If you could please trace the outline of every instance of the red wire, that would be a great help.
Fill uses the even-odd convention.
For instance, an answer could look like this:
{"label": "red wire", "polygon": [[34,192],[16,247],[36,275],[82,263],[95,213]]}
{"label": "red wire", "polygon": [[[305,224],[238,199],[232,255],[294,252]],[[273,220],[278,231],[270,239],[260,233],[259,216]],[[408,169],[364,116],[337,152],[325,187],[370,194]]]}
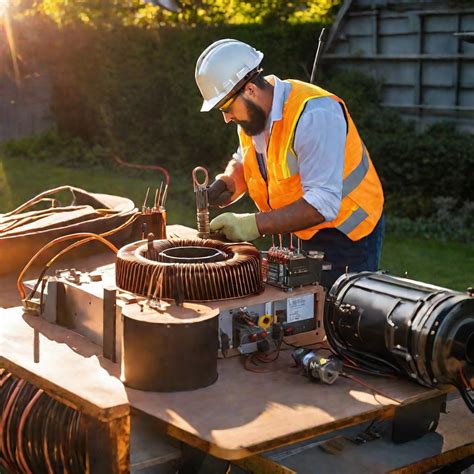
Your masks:
{"label": "red wire", "polygon": [[354,376],[347,374],[340,374],[344,377],[348,378],[372,391],[372,392],[377,393],[389,399],[394,401],[399,404],[402,402],[398,400],[373,387]]}
{"label": "red wire", "polygon": [[158,165],[147,165],[131,163],[125,161],[121,159],[121,158],[114,154],[113,159],[120,165],[132,168],[144,170],[156,170],[160,171],[165,177],[166,183],[168,186],[170,181],[170,176],[167,170],[164,168]]}
{"label": "red wire", "polygon": [[257,368],[253,368],[248,365],[250,364],[248,363],[253,362],[252,357],[254,355],[250,355],[246,357],[244,362],[244,366],[246,370],[256,373],[264,373],[269,372],[266,370],[259,369]]}

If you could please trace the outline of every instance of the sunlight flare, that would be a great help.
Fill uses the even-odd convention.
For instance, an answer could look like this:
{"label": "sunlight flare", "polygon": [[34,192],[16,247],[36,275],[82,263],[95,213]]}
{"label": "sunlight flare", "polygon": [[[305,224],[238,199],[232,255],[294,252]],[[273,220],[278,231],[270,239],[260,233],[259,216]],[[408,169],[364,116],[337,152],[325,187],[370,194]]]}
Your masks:
{"label": "sunlight flare", "polygon": [[5,17],[8,11],[8,9],[10,5],[10,0],[0,0],[0,18],[1,18]]}

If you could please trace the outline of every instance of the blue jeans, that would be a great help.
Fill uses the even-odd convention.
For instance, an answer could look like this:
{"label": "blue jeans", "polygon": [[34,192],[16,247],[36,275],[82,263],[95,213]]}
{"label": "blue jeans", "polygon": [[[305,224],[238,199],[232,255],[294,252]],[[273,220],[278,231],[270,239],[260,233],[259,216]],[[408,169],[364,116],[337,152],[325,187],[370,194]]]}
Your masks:
{"label": "blue jeans", "polygon": [[373,271],[377,271],[379,267],[384,231],[384,216],[383,214],[371,234],[357,241],[353,241],[344,234],[336,229],[332,228],[321,230],[309,240],[301,242],[303,250],[317,250],[325,252],[325,259],[333,265],[331,271],[323,271],[321,284],[329,289],[332,286],[339,276],[346,272],[346,267],[348,272]]}

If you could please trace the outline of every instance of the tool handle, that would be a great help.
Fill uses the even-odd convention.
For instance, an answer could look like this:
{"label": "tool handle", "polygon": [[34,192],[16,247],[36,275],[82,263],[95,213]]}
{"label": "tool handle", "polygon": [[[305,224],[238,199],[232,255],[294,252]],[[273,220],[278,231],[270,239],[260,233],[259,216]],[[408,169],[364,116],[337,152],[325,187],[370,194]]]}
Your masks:
{"label": "tool handle", "polygon": [[311,84],[315,84],[318,63],[323,50],[325,42],[326,44],[327,38],[326,28],[322,28],[319,38],[317,52],[316,52],[313,64],[310,81]]}
{"label": "tool handle", "polygon": [[[207,188],[209,179],[208,174],[208,170],[203,167],[199,166],[195,168],[194,168],[192,172],[193,182],[195,191],[200,189]],[[199,171],[203,172],[204,176],[204,181],[200,182],[199,181],[197,175]]]}

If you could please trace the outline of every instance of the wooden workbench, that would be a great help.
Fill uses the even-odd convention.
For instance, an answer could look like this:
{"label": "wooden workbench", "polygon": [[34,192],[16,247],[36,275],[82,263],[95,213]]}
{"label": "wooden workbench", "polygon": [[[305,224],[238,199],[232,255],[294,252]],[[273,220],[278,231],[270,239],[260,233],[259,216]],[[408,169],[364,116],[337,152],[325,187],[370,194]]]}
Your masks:
{"label": "wooden workbench", "polygon": [[[218,360],[218,381],[209,387],[189,392],[165,393],[147,392],[124,388],[116,377],[119,373],[119,365],[111,363],[100,356],[102,348],[68,330],[33,316],[24,316],[21,308],[11,308],[0,313],[0,365],[29,380],[55,397],[88,414],[104,419],[127,414],[127,402],[134,408],[155,418],[164,432],[206,452],[224,459],[239,459],[325,433],[373,419],[383,419],[393,416],[397,402],[379,394],[375,395],[367,388],[347,379],[339,378],[333,386],[313,383],[291,367],[291,350],[283,350],[270,373],[255,373],[245,370],[240,357]],[[389,379],[358,375],[360,379],[375,389],[405,404],[437,396],[441,393],[398,378]]]}
{"label": "wooden workbench", "polygon": [[[371,389],[345,378],[339,378],[333,386],[312,383],[292,368],[291,350],[283,350],[269,373],[253,373],[244,369],[242,360],[239,356],[218,361],[218,381],[209,387],[190,392],[168,393],[145,392],[124,388],[118,379],[120,367],[101,357],[102,348],[68,330],[32,316],[24,316],[15,289],[16,276],[0,277],[0,306],[17,305],[7,311],[0,310],[0,365],[27,379],[53,396],[87,414],[104,420],[123,419],[127,416],[129,405],[138,411],[152,417],[162,432],[220,458],[231,460],[242,459],[364,422],[392,418],[398,404],[410,404],[439,396],[441,391],[426,388],[399,378],[386,379],[356,374]],[[86,271],[111,262],[113,254],[101,254],[77,262],[76,268]],[[168,232],[188,238],[188,229],[181,226],[170,226]],[[387,395],[374,394],[372,388]]]}
{"label": "wooden workbench", "polygon": [[[219,377],[216,383],[209,387],[191,392],[169,393],[150,393],[127,389],[127,396],[133,407],[160,420],[164,429],[168,434],[217,457],[230,460],[243,458],[253,454],[300,441],[344,427],[354,425],[368,420],[389,418],[393,416],[396,402],[381,395],[374,396],[371,390],[348,379],[339,378],[334,385],[312,383],[292,367],[291,351],[283,351],[272,372],[266,373],[253,373],[245,370],[239,357],[219,361],[218,368]],[[372,387],[404,403],[411,403],[439,395],[440,391],[425,388],[405,380],[357,376]]]}

